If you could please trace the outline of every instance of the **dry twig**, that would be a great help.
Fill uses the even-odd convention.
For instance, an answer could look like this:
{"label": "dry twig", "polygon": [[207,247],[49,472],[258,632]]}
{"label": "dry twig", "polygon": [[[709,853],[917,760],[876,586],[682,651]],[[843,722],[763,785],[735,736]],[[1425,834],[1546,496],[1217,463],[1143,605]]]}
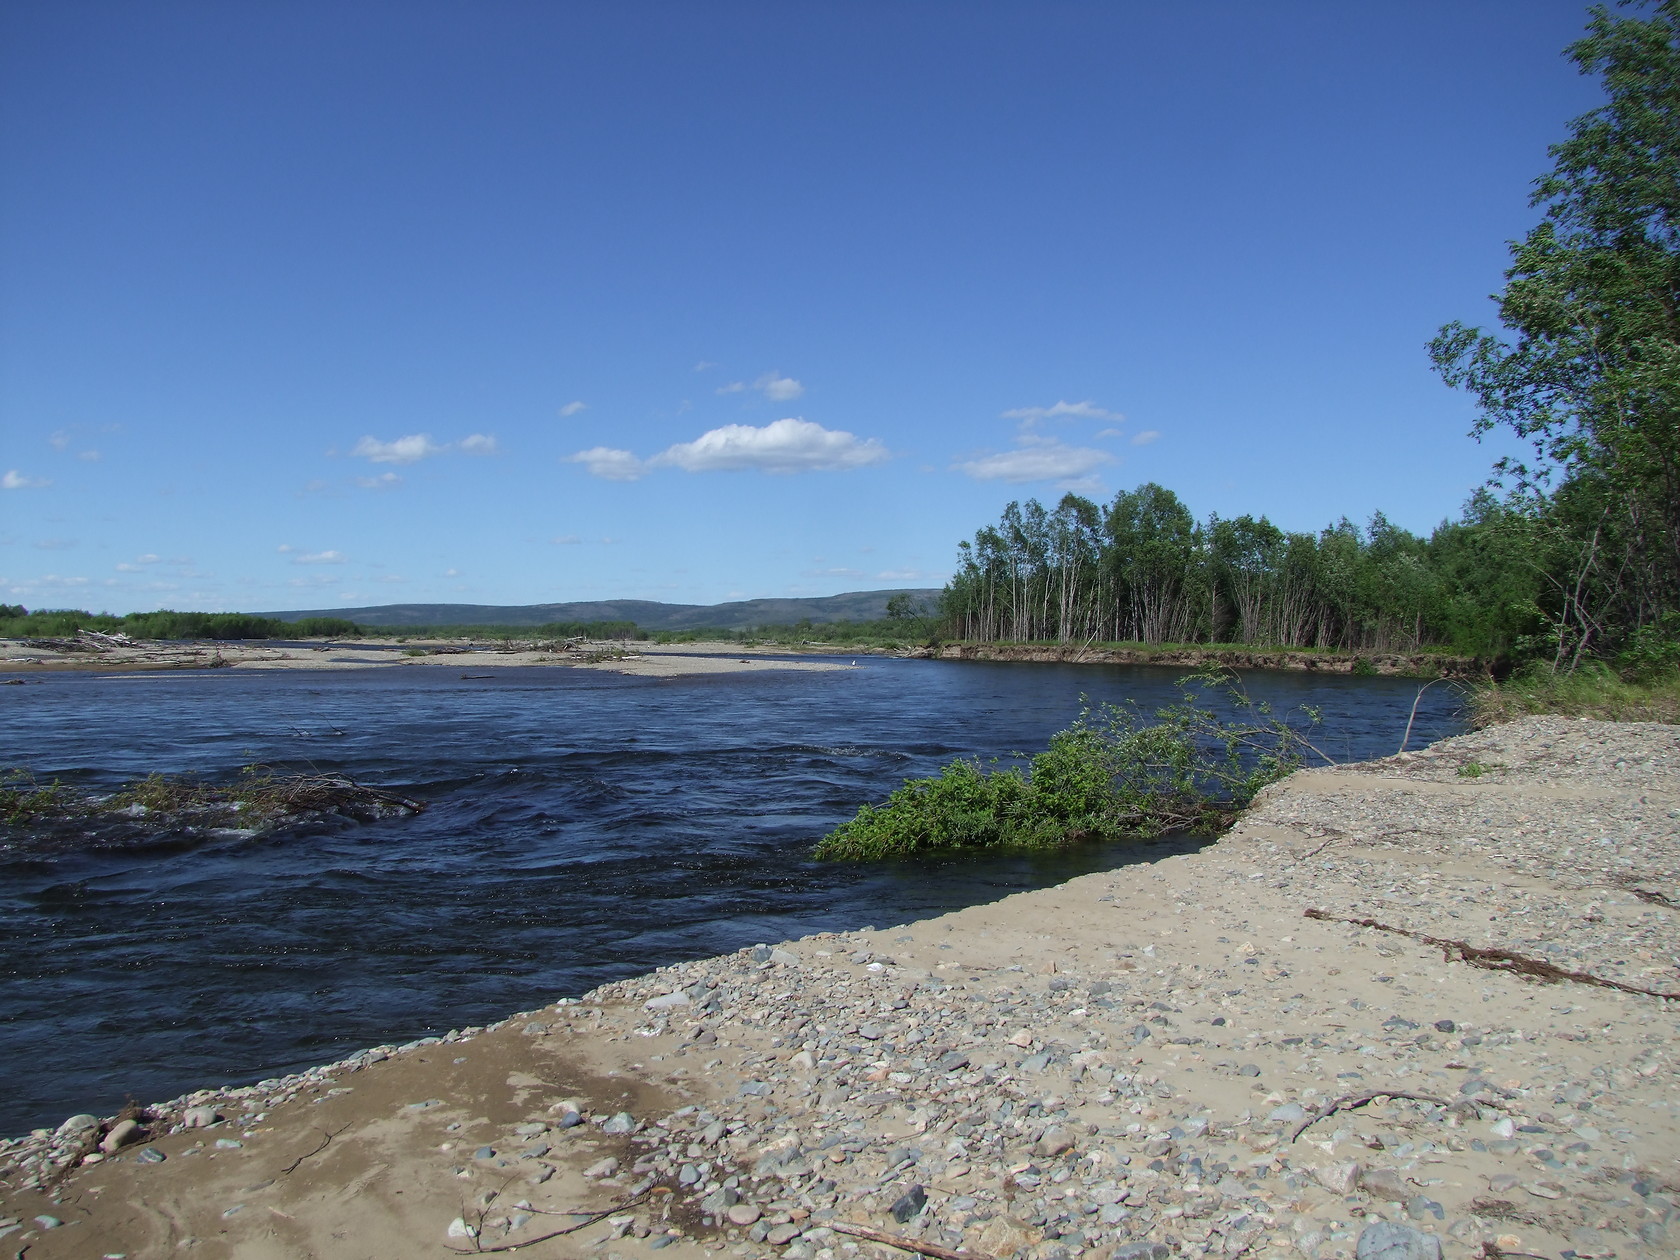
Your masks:
{"label": "dry twig", "polygon": [[1379,1098],[1394,1098],[1433,1103],[1444,1107],[1450,1105],[1447,1100],[1431,1095],[1392,1090],[1379,1090],[1355,1095],[1347,1095],[1329,1102],[1302,1120],[1290,1135],[1290,1142],[1296,1141],[1308,1127],[1339,1111],[1358,1109]]}
{"label": "dry twig", "polygon": [[478,1235],[474,1237],[475,1247],[471,1250],[450,1247],[445,1249],[461,1255],[486,1254],[516,1251],[552,1239],[577,1232],[615,1213],[632,1206],[648,1196],[655,1189],[651,1186],[617,1205],[603,1210],[576,1224],[542,1235],[514,1243],[507,1243],[489,1247],[478,1245]]}
{"label": "dry twig", "polygon": [[281,1175],[289,1175],[306,1160],[324,1151],[334,1138],[350,1127],[348,1123],[329,1133],[321,1129],[323,1136],[322,1140],[316,1147],[295,1159],[288,1165],[281,1170]]}
{"label": "dry twig", "polygon": [[986,1253],[953,1250],[919,1240],[880,1231],[867,1227],[839,1221],[829,1221],[826,1226],[835,1231],[941,1260],[995,1260]]}
{"label": "dry twig", "polygon": [[1403,936],[1441,948],[1447,961],[1459,960],[1480,968],[1526,976],[1549,984],[1565,980],[1643,996],[1649,996],[1670,1001],[1680,1001],[1680,993],[1651,990],[1584,973],[1563,969],[1547,961],[1497,948],[1478,947],[1463,941],[1437,937],[1366,918],[1357,919],[1343,918],[1310,908],[1303,913],[1311,919],[1372,928]]}

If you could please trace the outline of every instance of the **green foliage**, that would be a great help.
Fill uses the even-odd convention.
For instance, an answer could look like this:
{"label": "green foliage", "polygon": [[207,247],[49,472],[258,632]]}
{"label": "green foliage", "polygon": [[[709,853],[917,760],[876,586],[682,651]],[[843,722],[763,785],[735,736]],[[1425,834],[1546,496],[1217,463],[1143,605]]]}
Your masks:
{"label": "green foliage", "polygon": [[1214,832],[1226,825],[1260,788],[1297,768],[1308,745],[1301,731],[1253,702],[1222,675],[1196,675],[1182,680],[1182,699],[1147,716],[1132,705],[1084,705],[1072,725],[1052,737],[1048,748],[1031,759],[1029,766],[987,770],[974,760],[950,762],[937,778],[909,780],[880,806],[867,806],[815,847],[816,858],[866,860],[937,850],[985,848],[1046,849],[1091,840],[1156,837],[1168,831]]}
{"label": "green foliage", "polygon": [[301,629],[310,622],[290,623],[254,614],[181,612],[167,610],[133,613],[121,617],[78,610],[42,610],[30,613],[15,606],[0,606],[0,638],[69,637],[84,629],[109,634],[123,633],[140,640],[240,640],[299,637],[308,634],[348,637],[358,633],[355,623],[339,618],[312,619],[316,629]]}
{"label": "green foliage", "polygon": [[1535,523],[1535,566],[1543,582],[1537,605],[1553,665],[1565,667],[1617,646],[1628,634],[1680,607],[1680,0],[1660,0],[1643,20],[1594,7],[1586,36],[1567,50],[1583,74],[1601,75],[1608,103],[1571,122],[1569,139],[1550,148],[1555,168],[1536,182],[1532,203],[1545,208],[1544,219],[1512,250],[1506,288],[1496,301],[1510,340],[1455,322],[1444,327],[1429,347],[1435,366],[1449,385],[1468,389],[1482,408],[1475,433],[1506,427],[1531,444],[1531,458],[1502,460],[1497,471],[1515,487],[1514,503]]}
{"label": "green foliage", "polygon": [[322,617],[312,617],[289,623],[289,632],[295,638],[350,638],[361,637],[365,631],[354,622],[345,618]]}

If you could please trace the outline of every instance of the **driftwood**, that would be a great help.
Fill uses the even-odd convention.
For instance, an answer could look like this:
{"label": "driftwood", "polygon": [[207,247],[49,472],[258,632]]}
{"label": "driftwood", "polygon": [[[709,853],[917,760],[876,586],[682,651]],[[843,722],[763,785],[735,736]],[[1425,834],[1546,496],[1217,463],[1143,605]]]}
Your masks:
{"label": "driftwood", "polygon": [[1461,961],[1480,968],[1530,977],[1546,983],[1568,981],[1672,1001],[1680,1001],[1680,992],[1656,991],[1589,974],[1560,968],[1550,962],[1498,948],[1477,947],[1464,941],[1438,937],[1382,923],[1370,918],[1353,919],[1330,915],[1326,912],[1310,908],[1304,912],[1306,918],[1375,929],[1399,935],[1441,948],[1447,961]]}
{"label": "driftwood", "polygon": [[989,1254],[949,1249],[919,1240],[841,1221],[828,1221],[826,1227],[836,1232],[850,1235],[941,1260],[995,1260]]}

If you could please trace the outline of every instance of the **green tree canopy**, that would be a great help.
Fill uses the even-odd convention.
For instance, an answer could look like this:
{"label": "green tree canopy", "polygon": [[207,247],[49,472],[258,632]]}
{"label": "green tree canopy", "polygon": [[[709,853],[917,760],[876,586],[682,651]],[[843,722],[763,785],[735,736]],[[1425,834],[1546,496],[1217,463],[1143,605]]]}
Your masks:
{"label": "green tree canopy", "polygon": [[1641,17],[1614,15],[1601,5],[1592,10],[1587,35],[1566,51],[1583,73],[1602,76],[1607,102],[1570,123],[1570,138],[1550,149],[1555,168],[1536,181],[1532,204],[1546,208],[1543,220],[1512,246],[1506,288],[1495,298],[1509,340],[1454,321],[1429,344],[1434,365],[1450,386],[1468,388],[1482,408],[1475,434],[1506,426],[1532,445],[1532,458],[1501,461],[1498,470],[1538,516],[1548,517],[1560,487],[1569,487],[1567,510],[1549,524],[1559,533],[1551,615],[1576,657],[1680,607],[1680,0],[1659,0]]}

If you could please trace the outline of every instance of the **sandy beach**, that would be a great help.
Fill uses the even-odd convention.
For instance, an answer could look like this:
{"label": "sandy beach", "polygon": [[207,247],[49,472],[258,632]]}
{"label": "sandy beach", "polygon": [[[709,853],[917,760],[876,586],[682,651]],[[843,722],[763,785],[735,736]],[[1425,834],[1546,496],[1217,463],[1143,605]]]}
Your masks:
{"label": "sandy beach", "polygon": [[1300,773],[1269,790],[1234,831],[1201,851],[1102,873],[922,922],[816,936],[683,964],[444,1038],[373,1049],[300,1076],[156,1103],[129,1124],[83,1115],[0,1148],[0,1227],[7,1256],[402,1257],[516,1250],[536,1257],[775,1256],[806,1260],[912,1255],[905,1247],[1034,1260],[1164,1260],[1176,1256],[1348,1258],[1671,1257],[1680,1243],[1677,1059],[1680,987],[1675,875],[1680,854],[1680,729],[1530,718],[1383,761]]}
{"label": "sandy beach", "polygon": [[231,668],[246,670],[334,670],[418,667],[453,668],[469,673],[519,666],[579,668],[647,677],[672,677],[772,671],[829,671],[851,667],[838,660],[783,660],[771,655],[779,650],[722,643],[675,644],[583,642],[552,650],[516,650],[452,640],[424,640],[278,647],[264,643],[170,644],[143,642],[131,644],[85,644],[75,651],[12,640],[0,642],[0,671],[16,681],[37,673],[71,670],[110,673]]}

